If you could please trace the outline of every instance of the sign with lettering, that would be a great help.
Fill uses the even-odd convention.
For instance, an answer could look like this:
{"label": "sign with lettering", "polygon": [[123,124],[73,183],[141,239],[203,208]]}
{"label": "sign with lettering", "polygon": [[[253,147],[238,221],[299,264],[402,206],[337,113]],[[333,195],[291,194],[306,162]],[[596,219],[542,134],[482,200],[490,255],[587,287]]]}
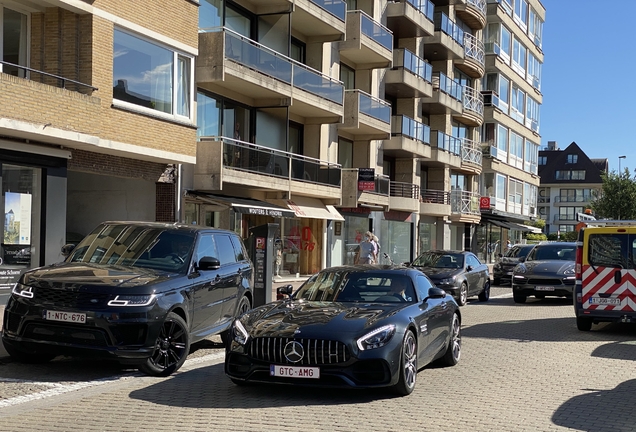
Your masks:
{"label": "sign with lettering", "polygon": [[363,191],[375,191],[375,168],[358,168],[358,190]]}
{"label": "sign with lettering", "polygon": [[490,208],[490,197],[481,197],[479,201],[479,209],[482,210],[489,210]]}

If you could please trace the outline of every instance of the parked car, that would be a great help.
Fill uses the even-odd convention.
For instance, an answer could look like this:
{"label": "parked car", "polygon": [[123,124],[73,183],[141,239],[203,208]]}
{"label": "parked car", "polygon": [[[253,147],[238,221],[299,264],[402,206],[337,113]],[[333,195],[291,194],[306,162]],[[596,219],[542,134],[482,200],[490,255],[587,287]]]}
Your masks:
{"label": "parked car", "polygon": [[24,362],[48,361],[60,354],[75,355],[89,354],[114,358],[125,364],[133,364],[148,375],[165,376],[177,370],[185,361],[191,344],[210,335],[221,333],[225,338],[234,318],[249,309],[252,303],[253,267],[240,237],[231,231],[188,225],[135,222],[104,222],[76,246],[68,245],[62,250],[71,253],[63,262],[25,272],[13,289],[4,314],[2,341],[11,357]]}
{"label": "parked car", "polygon": [[410,394],[415,387],[418,370],[437,359],[444,365],[456,365],[461,358],[461,316],[456,303],[445,291],[434,286],[422,272],[411,268],[374,265],[357,265],[327,268],[312,276],[292,295],[292,285],[278,289],[287,298],[253,309],[235,320],[225,361],[225,372],[236,385],[253,382],[342,387],[389,387],[400,395]]}
{"label": "parked car", "polygon": [[575,271],[575,264],[576,242],[546,242],[535,245],[526,258],[521,258],[519,263],[513,268],[512,283],[513,296],[515,303],[525,303],[528,296],[533,295],[537,298],[541,299],[547,296],[559,296],[572,297],[576,278]]}
{"label": "parked car", "polygon": [[500,255],[500,259],[493,267],[493,285],[500,285],[503,283],[511,283],[513,270],[518,263],[520,258],[525,258],[535,245],[533,243],[528,245],[514,245],[507,251],[505,255]]}
{"label": "parked car", "polygon": [[465,251],[451,251],[436,250],[423,252],[409,265],[422,271],[439,287],[454,296],[459,306],[465,305],[468,297],[477,295],[480,301],[484,302],[489,300],[490,292],[490,279],[488,266],[480,262],[478,258],[471,252]]}

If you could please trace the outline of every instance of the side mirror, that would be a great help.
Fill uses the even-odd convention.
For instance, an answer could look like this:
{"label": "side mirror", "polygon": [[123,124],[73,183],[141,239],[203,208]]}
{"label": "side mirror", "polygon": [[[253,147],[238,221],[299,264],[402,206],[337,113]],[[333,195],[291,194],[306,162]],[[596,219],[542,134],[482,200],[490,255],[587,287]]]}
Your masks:
{"label": "side mirror", "polygon": [[469,272],[473,270],[473,267],[470,265],[469,264],[466,268],[466,271]]}
{"label": "side mirror", "polygon": [[62,246],[61,251],[62,256],[67,257],[71,254],[75,247],[75,245],[73,244],[64,244],[66,245]]}
{"label": "side mirror", "polygon": [[284,296],[290,297],[293,291],[293,287],[291,284],[286,286],[280,287],[277,290],[277,300],[282,300],[286,297]]}
{"label": "side mirror", "polygon": [[197,266],[197,270],[216,270],[216,269],[220,268],[220,261],[216,258],[208,256],[203,256],[199,261]]}
{"label": "side mirror", "polygon": [[444,298],[446,295],[446,291],[440,288],[436,287],[431,287],[428,292],[428,296],[424,301],[428,300],[430,298],[436,299],[439,298]]}
{"label": "side mirror", "polygon": [[519,257],[518,262],[525,262],[526,258],[527,257]]}

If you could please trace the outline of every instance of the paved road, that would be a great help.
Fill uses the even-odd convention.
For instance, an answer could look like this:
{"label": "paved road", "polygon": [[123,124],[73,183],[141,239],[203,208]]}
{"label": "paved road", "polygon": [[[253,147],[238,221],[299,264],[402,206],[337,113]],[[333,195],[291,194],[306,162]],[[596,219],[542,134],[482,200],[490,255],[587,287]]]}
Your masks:
{"label": "paved road", "polygon": [[410,397],[397,398],[380,391],[324,390],[269,386],[236,387],[223,374],[223,352],[211,340],[199,346],[179,372],[168,378],[152,378],[105,363],[92,363],[60,358],[46,365],[26,366],[0,359],[0,431],[118,431],[122,430],[151,431],[445,431],[633,431],[636,427],[633,397],[636,392],[636,356],[635,327],[603,325],[586,334],[576,329],[569,301],[559,299],[531,300],[525,305],[514,305],[508,288],[494,288],[492,300],[485,304],[474,300],[463,308],[463,352],[460,364],[451,368],[426,368],[419,373],[417,389]]}

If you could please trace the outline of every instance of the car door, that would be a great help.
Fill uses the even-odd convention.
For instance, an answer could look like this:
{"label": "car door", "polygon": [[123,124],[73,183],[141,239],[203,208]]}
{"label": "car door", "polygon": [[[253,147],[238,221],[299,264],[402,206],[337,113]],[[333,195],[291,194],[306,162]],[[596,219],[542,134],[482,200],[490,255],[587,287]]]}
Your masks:
{"label": "car door", "polygon": [[[223,298],[223,288],[221,282],[221,273],[220,269],[214,270],[201,270],[195,267],[195,271],[190,276],[193,281],[193,298],[194,302],[192,324],[192,332],[197,335],[201,336],[205,336],[206,331],[221,319]],[[197,242],[194,259],[196,263],[203,257],[209,257],[218,258],[217,246],[214,238],[211,232],[202,232]]]}
{"label": "car door", "polygon": [[445,301],[441,298],[429,298],[425,301],[422,301],[428,297],[429,288],[434,286],[426,276],[419,274],[416,278],[416,288],[418,293],[420,313],[415,319],[417,325],[420,330],[420,337],[418,341],[418,362],[420,366],[429,363],[442,347],[448,334],[448,330],[444,330],[448,327],[448,309]]}
{"label": "car door", "polygon": [[477,288],[477,292],[479,293],[490,279],[489,271],[487,265],[483,263],[473,254],[469,254],[470,258],[470,261],[474,263],[474,268],[475,272],[479,275],[479,280]]}
{"label": "car door", "polygon": [[222,307],[219,321],[215,324],[220,325],[224,322],[232,319],[239,296],[241,284],[241,274],[243,270],[244,264],[238,262],[234,244],[233,244],[230,233],[215,233],[214,236],[217,247],[218,255],[221,265],[219,272],[222,288]]}
{"label": "car door", "polygon": [[480,291],[483,286],[481,283],[480,262],[471,254],[467,254],[464,256],[465,260],[464,267],[465,271],[465,275],[468,285],[468,291],[469,295],[475,294]]}

